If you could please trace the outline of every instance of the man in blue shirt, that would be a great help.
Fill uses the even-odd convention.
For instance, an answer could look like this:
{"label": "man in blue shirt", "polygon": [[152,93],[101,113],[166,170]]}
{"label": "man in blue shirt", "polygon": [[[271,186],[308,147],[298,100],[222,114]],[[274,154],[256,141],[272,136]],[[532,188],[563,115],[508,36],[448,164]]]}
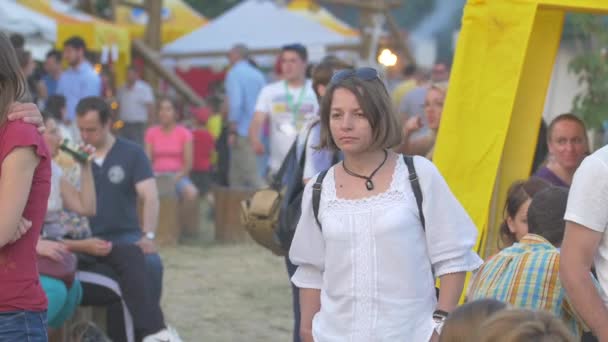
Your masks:
{"label": "man in blue shirt", "polygon": [[[89,219],[93,236],[117,244],[137,244],[145,254],[148,289],[154,300],[161,301],[163,267],[154,242],[158,218],[159,201],[155,178],[149,161],[143,149],[136,144],[112,135],[110,129],[111,124],[109,107],[101,97],[89,97],[81,100],[77,107],[77,124],[84,142],[95,147],[93,170],[97,199],[97,215]],[[140,225],[137,212],[137,198],[143,201],[143,219]]]}
{"label": "man in blue shirt", "polygon": [[101,79],[92,66],[85,58],[86,50],[86,45],[83,39],[75,35],[64,42],[63,58],[68,62],[69,68],[62,73],[57,84],[57,93],[66,97],[66,123],[73,124],[76,117],[76,107],[79,101],[85,97],[101,95]]}
{"label": "man in blue shirt", "polygon": [[42,79],[46,87],[47,91],[47,96],[51,96],[56,94],[58,85],[59,79],[62,73],[61,62],[61,52],[56,50],[52,50],[47,53],[46,58],[44,64],[44,69],[46,73]]}
{"label": "man in blue shirt", "polygon": [[226,77],[225,84],[229,105],[228,109],[230,125],[230,135],[229,142],[231,146],[231,155],[229,171],[229,180],[230,186],[252,188],[256,189],[265,186],[258,171],[256,156],[248,139],[248,132],[253,116],[258,95],[266,83],[263,74],[248,61],[248,51],[245,45],[239,44],[231,49],[228,56],[232,66]]}

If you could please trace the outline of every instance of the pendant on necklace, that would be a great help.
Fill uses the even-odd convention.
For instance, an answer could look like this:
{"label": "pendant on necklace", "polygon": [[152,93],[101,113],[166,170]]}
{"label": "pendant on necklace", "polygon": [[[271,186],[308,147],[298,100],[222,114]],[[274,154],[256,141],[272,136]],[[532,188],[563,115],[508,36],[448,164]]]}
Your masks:
{"label": "pendant on necklace", "polygon": [[368,191],[372,191],[374,189],[374,185],[372,181],[368,179],[365,184]]}

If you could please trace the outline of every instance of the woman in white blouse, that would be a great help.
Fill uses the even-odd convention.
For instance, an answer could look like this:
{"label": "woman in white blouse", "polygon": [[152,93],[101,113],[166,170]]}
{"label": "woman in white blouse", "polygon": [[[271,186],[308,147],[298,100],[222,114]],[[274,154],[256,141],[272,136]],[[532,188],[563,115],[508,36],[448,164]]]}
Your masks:
{"label": "woman in white blouse", "polygon": [[[443,320],[448,313],[456,307],[463,288],[466,272],[478,268],[483,261],[471,250],[475,243],[477,231],[464,209],[453,195],[439,172],[431,162],[421,157],[414,158],[423,197],[423,211],[426,221],[426,229],[422,226],[413,192],[408,177],[408,171],[402,157],[389,149],[400,143],[399,126],[391,112],[391,102],[387,91],[376,70],[371,68],[339,71],[333,77],[321,108],[321,148],[342,151],[345,161],[330,168],[322,183],[318,225],[314,215],[312,196],[316,176],[307,184],[302,201],[302,214],[290,249],[290,260],[299,267],[291,281],[300,288],[301,312],[301,337],[305,342],[362,341],[423,341],[436,340]],[[437,301],[434,284],[437,277],[441,280],[441,291]]]}

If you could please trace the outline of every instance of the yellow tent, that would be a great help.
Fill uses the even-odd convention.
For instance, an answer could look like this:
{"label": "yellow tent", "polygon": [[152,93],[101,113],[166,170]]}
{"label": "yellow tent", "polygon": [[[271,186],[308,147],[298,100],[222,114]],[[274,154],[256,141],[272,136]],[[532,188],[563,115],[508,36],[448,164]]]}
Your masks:
{"label": "yellow tent", "polygon": [[72,36],[77,35],[84,39],[89,50],[99,52],[111,51],[113,47],[118,50],[118,59],[113,61],[115,65],[117,84],[119,85],[124,82],[126,73],[126,68],[131,62],[131,50],[128,30],[124,27],[94,17],[75,10],[67,5],[57,1],[31,0],[19,0],[20,3],[57,21],[57,31],[56,46],[61,49],[65,40]]}
{"label": "yellow tent", "polygon": [[[181,0],[164,0],[162,14],[163,19],[162,32],[162,43],[166,44],[199,28],[207,23],[206,19]],[[117,23],[127,26],[132,38],[143,38],[145,31],[145,26],[147,22],[147,16],[144,9],[133,8],[121,5],[117,7],[116,19]],[[141,4],[144,0],[132,1]]]}
{"label": "yellow tent", "polygon": [[345,36],[351,37],[355,37],[359,36],[359,32],[337,18],[327,10],[310,0],[294,0],[286,7],[290,10],[301,14],[308,17],[330,29]]}
{"label": "yellow tent", "polygon": [[505,202],[508,188],[515,180],[529,178],[542,113],[551,75],[559,46],[566,13],[576,11],[608,15],[608,3],[604,0],[468,0],[465,9],[448,92],[434,155],[434,162],[441,171],[452,190],[467,210],[480,231],[477,251],[485,257],[496,252],[499,222],[502,218],[502,206]]}

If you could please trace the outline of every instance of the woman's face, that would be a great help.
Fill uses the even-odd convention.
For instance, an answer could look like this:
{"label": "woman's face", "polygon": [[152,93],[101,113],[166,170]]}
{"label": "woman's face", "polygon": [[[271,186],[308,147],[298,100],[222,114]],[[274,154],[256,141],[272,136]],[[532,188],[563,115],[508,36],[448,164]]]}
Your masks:
{"label": "woman's face", "polygon": [[175,110],[171,102],[166,100],[165,100],[160,103],[159,110],[159,121],[161,125],[169,125],[175,123]]}
{"label": "woman's face", "polygon": [[528,199],[520,206],[514,217],[507,217],[507,223],[510,231],[515,235],[516,241],[520,241],[522,237],[528,234],[528,226],[527,217],[528,209],[532,199]]}
{"label": "woman's face", "polygon": [[372,130],[369,121],[367,117],[361,108],[356,96],[351,91],[344,88],[339,88],[334,91],[330,111],[330,128],[331,134],[335,143],[340,150],[346,153],[359,153],[367,151],[372,142]]}
{"label": "woman's face", "polygon": [[58,153],[60,144],[62,139],[59,130],[56,120],[51,118],[46,120],[45,125],[45,131],[43,135],[45,141],[50,151],[52,156],[55,157]]}
{"label": "woman's face", "polygon": [[439,128],[445,97],[445,95],[440,89],[431,88],[428,92],[425,100],[425,104],[424,108],[428,123],[430,129],[435,130]]}

